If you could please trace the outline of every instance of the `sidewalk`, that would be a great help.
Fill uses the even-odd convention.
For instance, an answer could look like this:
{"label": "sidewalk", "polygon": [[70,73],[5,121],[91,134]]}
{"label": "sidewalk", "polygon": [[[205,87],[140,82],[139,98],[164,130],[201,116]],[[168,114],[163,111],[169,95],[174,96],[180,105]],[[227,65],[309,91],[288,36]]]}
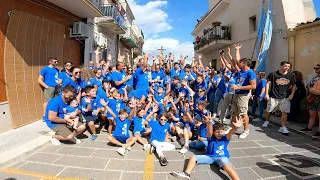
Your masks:
{"label": "sidewalk", "polygon": [[47,127],[46,123],[41,120],[35,122],[22,127],[5,132],[0,134],[0,150],[1,148],[0,157],[0,167],[7,165],[14,161],[16,158],[37,148],[49,141],[49,137],[51,130]]}

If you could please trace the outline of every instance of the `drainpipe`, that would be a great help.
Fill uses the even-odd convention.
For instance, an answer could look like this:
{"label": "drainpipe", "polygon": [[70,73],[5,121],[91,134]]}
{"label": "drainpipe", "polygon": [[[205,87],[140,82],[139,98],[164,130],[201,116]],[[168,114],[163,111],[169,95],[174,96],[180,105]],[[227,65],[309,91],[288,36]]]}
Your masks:
{"label": "drainpipe", "polygon": [[288,35],[289,35],[288,40],[288,49],[289,61],[292,65],[292,70],[295,70],[295,41],[296,31],[292,30],[289,30]]}

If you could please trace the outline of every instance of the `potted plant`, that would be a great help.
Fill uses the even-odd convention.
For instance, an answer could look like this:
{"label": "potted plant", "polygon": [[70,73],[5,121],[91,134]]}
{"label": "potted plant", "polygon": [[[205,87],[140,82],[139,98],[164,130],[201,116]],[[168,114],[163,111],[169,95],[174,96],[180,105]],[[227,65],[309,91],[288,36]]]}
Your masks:
{"label": "potted plant", "polygon": [[220,23],[222,22],[216,21],[212,23],[212,26],[215,27],[216,26],[220,26],[222,24]]}

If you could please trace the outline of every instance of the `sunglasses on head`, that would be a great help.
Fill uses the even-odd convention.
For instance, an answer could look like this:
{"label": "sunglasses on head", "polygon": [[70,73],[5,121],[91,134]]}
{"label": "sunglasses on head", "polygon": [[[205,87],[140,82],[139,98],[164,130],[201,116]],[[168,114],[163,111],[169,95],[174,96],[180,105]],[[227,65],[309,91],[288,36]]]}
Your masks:
{"label": "sunglasses on head", "polygon": [[319,70],[320,68],[318,67],[314,67],[314,70]]}

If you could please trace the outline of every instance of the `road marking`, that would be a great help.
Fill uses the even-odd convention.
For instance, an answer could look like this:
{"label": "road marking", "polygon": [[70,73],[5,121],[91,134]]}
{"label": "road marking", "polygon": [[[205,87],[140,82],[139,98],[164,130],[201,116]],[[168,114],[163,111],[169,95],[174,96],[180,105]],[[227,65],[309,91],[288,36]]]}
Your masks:
{"label": "road marking", "polygon": [[83,178],[78,178],[62,177],[58,177],[54,175],[52,175],[37,173],[23,170],[8,168],[7,168],[0,170],[0,172],[1,172],[9,174],[15,174],[29,176],[38,178],[42,178],[48,180],[88,180]]}
{"label": "road marking", "polygon": [[147,153],[147,155],[145,164],[144,169],[144,171],[143,180],[153,180],[154,178],[154,154],[150,154],[148,150]]}

